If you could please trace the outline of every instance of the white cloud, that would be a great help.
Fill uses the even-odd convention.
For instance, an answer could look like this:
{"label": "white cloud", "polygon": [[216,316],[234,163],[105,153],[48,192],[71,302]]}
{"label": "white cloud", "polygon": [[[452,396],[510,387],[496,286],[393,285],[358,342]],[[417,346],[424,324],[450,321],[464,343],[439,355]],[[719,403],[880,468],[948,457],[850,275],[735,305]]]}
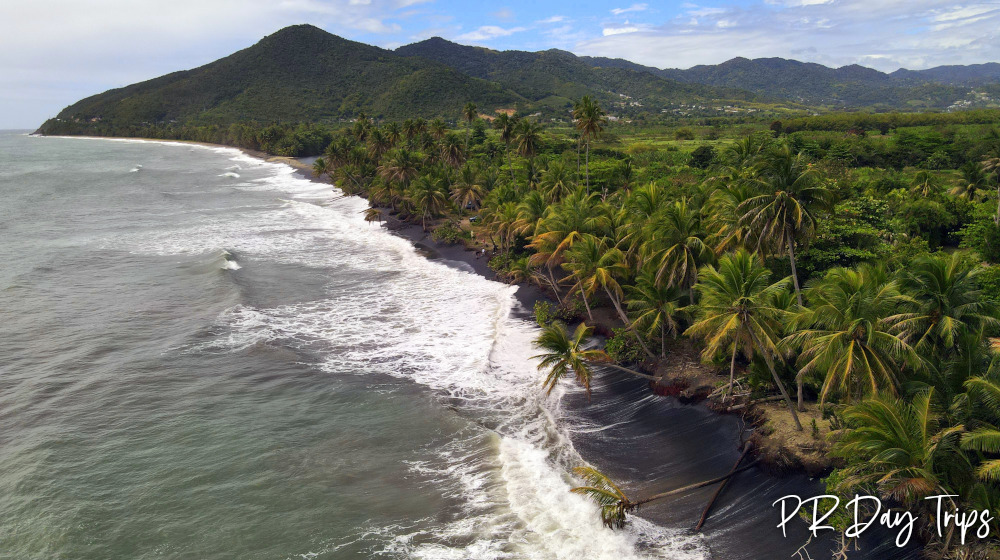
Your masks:
{"label": "white cloud", "polygon": [[542,24],[550,24],[559,23],[565,21],[566,17],[561,15],[557,15],[541,20],[540,20],[535,23]]}
{"label": "white cloud", "polygon": [[638,27],[605,27],[602,31],[603,36],[608,36],[634,33],[640,30]]}
{"label": "white cloud", "polygon": [[633,12],[637,12],[644,11],[648,9],[648,5],[644,3],[639,4],[634,4],[627,8],[616,8],[611,10],[611,13],[615,15],[620,15],[624,13]]}
{"label": "white cloud", "polygon": [[472,42],[484,41],[500,37],[504,37],[527,30],[523,27],[505,28],[489,25],[479,27],[477,30],[460,35],[456,39],[460,41],[474,41]]}
{"label": "white cloud", "polygon": [[504,7],[490,14],[492,17],[503,20],[510,20],[514,18],[514,12],[510,8]]}

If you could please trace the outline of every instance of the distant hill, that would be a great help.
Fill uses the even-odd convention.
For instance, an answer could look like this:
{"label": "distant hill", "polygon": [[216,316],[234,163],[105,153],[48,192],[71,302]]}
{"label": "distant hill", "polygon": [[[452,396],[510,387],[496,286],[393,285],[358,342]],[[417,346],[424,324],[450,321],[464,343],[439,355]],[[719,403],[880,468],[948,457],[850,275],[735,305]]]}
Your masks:
{"label": "distant hill", "polygon": [[310,25],[299,25],[280,30],[248,48],[196,69],[172,73],[155,79],[102,93],[82,100],[64,109],[57,118],[89,121],[95,119],[117,124],[179,122],[187,124],[224,124],[242,120],[273,122],[323,121],[356,115],[361,109],[375,116],[394,117],[435,116],[457,112],[469,100],[486,107],[508,106],[524,100],[496,85],[469,76],[434,61],[397,55],[391,51],[344,39]]}
{"label": "distant hill", "polygon": [[890,74],[857,65],[832,68],[817,64],[779,58],[750,59],[738,57],[716,65],[700,65],[687,69],[661,69],[644,66],[626,60],[597,57],[580,57],[593,66],[609,68],[624,68],[652,73],[658,76],[682,82],[748,90],[757,94],[815,106],[907,108],[944,108],[971,96],[971,87],[1000,83],[1000,64],[993,63],[967,66],[944,66],[918,71],[901,69]]}
{"label": "distant hill", "polygon": [[749,101],[759,97],[738,88],[707,86],[690,82],[686,83],[665,77],[651,69],[637,65],[600,65],[591,63],[589,59],[556,49],[534,52],[512,50],[500,51],[479,47],[461,45],[438,37],[397,48],[395,52],[400,55],[420,57],[442,63],[469,76],[491,81],[506,89],[517,93],[537,105],[555,108],[569,108],[574,100],[589,94],[603,101],[622,104],[623,96],[658,107],[682,103],[724,100]]}

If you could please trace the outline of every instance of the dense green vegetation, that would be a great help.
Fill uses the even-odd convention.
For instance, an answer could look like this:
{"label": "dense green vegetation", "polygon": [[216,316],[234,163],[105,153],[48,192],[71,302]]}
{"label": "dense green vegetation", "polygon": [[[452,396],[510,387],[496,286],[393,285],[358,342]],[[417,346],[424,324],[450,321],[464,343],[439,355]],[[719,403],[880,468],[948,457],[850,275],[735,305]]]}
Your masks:
{"label": "dense green vegetation", "polygon": [[[875,121],[867,129],[786,131],[761,121],[755,131],[689,126],[694,137],[718,133],[716,140],[676,140],[676,130],[608,128],[600,104],[586,97],[574,104],[575,129],[545,128],[530,118],[502,115],[488,128],[466,106],[462,128],[452,130],[442,120],[375,123],[363,116],[336,133],[313,169],[346,191],[369,197],[373,221],[386,213],[444,232],[445,238],[481,244],[494,251],[490,263],[504,279],[537,283],[549,291],[557,303],[538,307],[547,388],[570,375],[589,388],[595,365],[609,365],[644,377],[650,374],[613,363],[610,354],[649,364],[670,357],[675,337],[688,337],[700,347],[702,360],[719,368],[721,393],[734,397],[738,386],[757,397],[780,393],[793,419],[806,403],[819,402],[836,431],[833,452],[845,462],[830,478],[830,491],[873,493],[914,510],[926,507],[920,498],[931,493],[957,493],[968,507],[996,506],[1000,457],[1000,378],[988,337],[998,333],[998,239],[1000,137],[984,113],[951,115],[929,125],[905,126],[896,114],[895,127],[881,134]],[[605,353],[584,345],[590,326],[619,326]],[[572,333],[562,321],[582,322]]]}

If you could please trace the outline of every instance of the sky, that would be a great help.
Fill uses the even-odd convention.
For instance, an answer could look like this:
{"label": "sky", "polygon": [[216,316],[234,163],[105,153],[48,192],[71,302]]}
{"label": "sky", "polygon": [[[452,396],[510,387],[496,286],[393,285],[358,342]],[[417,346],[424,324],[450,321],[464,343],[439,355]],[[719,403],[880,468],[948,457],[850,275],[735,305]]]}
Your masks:
{"label": "sky", "polygon": [[855,63],[889,72],[898,68],[921,69],[940,65],[1000,62],[1000,0],[963,2],[920,0],[716,0],[673,2],[602,2],[587,0],[469,2],[457,0],[105,0],[5,0],[0,3],[0,129],[34,128],[78,99],[174,71],[197,67],[232,53],[287,25],[309,23],[350,39],[389,48],[436,36],[462,43],[499,49],[543,50],[555,47],[583,55],[615,57],[661,68],[686,68],[699,64],[716,64],[738,56],[791,58],[835,67]]}

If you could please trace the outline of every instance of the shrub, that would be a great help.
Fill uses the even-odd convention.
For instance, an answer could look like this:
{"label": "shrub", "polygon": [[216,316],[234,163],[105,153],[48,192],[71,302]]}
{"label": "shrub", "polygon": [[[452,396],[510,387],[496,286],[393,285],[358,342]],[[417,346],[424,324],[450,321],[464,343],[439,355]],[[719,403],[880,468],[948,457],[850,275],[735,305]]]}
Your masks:
{"label": "shrub", "polygon": [[637,363],[642,361],[644,357],[644,353],[640,345],[633,334],[624,328],[615,328],[612,335],[607,341],[605,347],[605,351],[615,362],[627,364]]}
{"label": "shrub", "polygon": [[675,140],[694,140],[695,136],[694,132],[689,128],[681,128],[676,130],[675,135]]}
{"label": "shrub", "polygon": [[714,161],[716,157],[716,151],[711,145],[702,145],[695,149],[691,154],[689,162],[689,166],[701,169],[707,169]]}
{"label": "shrub", "polygon": [[468,234],[463,230],[450,223],[437,227],[432,233],[432,238],[439,242],[450,244],[456,244],[468,237]]}

